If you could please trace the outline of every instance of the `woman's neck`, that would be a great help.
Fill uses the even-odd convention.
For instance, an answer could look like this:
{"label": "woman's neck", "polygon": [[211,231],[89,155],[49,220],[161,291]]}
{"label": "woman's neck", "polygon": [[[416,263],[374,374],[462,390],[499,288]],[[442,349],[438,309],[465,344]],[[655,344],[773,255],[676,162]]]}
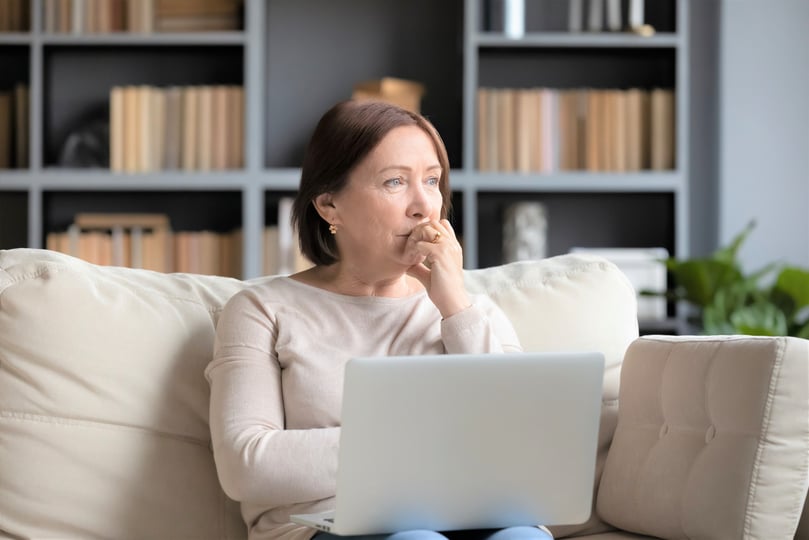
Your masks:
{"label": "woman's neck", "polygon": [[351,296],[371,296],[397,298],[410,296],[422,290],[423,286],[415,279],[403,272],[384,275],[382,272],[371,272],[366,269],[351,266],[343,262],[338,262],[328,266],[316,266],[310,269],[292,276],[293,279],[340,294]]}

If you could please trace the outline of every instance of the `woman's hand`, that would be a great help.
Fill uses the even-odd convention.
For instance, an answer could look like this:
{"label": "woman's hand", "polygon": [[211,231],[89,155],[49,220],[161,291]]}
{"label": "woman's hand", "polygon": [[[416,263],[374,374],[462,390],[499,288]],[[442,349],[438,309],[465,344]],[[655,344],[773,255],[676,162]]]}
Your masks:
{"label": "woman's hand", "polygon": [[423,258],[423,262],[414,265],[408,269],[408,274],[418,279],[425,287],[429,297],[440,312],[444,319],[468,307],[471,303],[463,281],[463,259],[462,250],[454,231],[448,220],[424,222],[414,228],[408,240],[408,246]]}

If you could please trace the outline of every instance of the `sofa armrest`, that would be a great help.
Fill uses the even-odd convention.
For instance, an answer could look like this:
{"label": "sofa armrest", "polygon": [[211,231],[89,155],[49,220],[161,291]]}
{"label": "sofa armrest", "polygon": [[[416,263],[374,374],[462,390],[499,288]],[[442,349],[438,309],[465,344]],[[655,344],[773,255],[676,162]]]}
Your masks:
{"label": "sofa armrest", "polygon": [[622,372],[618,426],[608,455],[596,505],[605,521],[627,531],[664,538],[791,538],[795,534],[809,483],[809,341],[790,337],[769,338],[741,336],[685,337],[649,336],[636,340],[627,351]]}

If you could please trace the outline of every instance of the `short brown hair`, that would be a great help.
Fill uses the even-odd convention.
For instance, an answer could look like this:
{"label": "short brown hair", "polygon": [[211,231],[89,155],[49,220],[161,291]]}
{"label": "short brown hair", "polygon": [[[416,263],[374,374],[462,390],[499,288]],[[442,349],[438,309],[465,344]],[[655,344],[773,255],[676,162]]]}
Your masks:
{"label": "short brown hair", "polygon": [[321,117],[308,144],[303,162],[299,189],[292,208],[292,225],[298,232],[302,254],[317,265],[329,265],[339,260],[336,243],[325,222],[317,212],[313,202],[320,195],[326,193],[338,193],[346,186],[350,173],[380,142],[392,129],[402,126],[416,126],[421,128],[433,141],[442,171],[439,185],[443,202],[440,216],[445,219],[449,213],[451,204],[451,193],[449,185],[449,161],[444,143],[434,126],[422,116],[385,102],[348,100],[336,104]]}

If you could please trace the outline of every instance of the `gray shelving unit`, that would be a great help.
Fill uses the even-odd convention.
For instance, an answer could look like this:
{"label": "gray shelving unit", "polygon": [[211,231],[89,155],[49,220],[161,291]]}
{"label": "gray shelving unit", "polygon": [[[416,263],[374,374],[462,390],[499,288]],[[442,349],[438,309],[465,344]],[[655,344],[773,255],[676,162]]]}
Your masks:
{"label": "gray shelving unit", "polygon": [[[32,32],[0,35],[0,62],[13,60],[15,73],[24,73],[30,88],[30,168],[0,171],[0,224],[0,247],[16,247],[23,237],[29,247],[42,247],[47,228],[57,226],[61,198],[74,204],[85,194],[92,205],[118,205],[118,199],[153,204],[175,201],[178,193],[188,193],[190,202],[201,200],[198,212],[216,211],[206,198],[221,199],[223,216],[232,216],[244,230],[244,278],[261,275],[262,228],[275,219],[271,211],[280,196],[296,191],[303,147],[319,115],[334,102],[349,97],[354,82],[391,75],[423,81],[428,89],[421,108],[442,133],[450,153],[452,185],[458,205],[456,225],[464,236],[467,268],[496,264],[499,258],[498,224],[492,224],[506,202],[523,198],[547,200],[565,214],[576,214],[579,208],[604,209],[558,221],[577,228],[576,220],[592,221],[580,230],[603,229],[610,234],[593,239],[595,243],[635,244],[647,240],[668,247],[681,256],[688,254],[688,75],[688,0],[666,0],[675,12],[676,28],[646,39],[633,35],[531,31],[517,41],[481,29],[482,0],[309,0],[305,2],[245,0],[245,30],[238,32],[187,34],[53,35],[41,33],[42,0],[32,0]],[[475,94],[490,72],[506,69],[515,50],[518,64],[551,53],[609,58],[614,52],[631,68],[654,66],[656,74],[636,74],[676,81],[677,154],[675,170],[626,174],[573,172],[553,174],[486,173],[475,170]],[[104,105],[103,98],[112,84],[177,84],[199,78],[212,83],[235,81],[244,85],[246,102],[245,165],[242,170],[204,173],[113,174],[104,170],[67,170],[56,167],[54,156],[60,117],[76,108]],[[569,242],[583,243],[573,229],[555,241],[561,252]],[[631,213],[645,207],[664,209],[653,216],[639,216],[634,232]],[[540,76],[518,74],[511,82],[554,82]],[[573,62],[565,77],[587,80]],[[621,214],[614,227],[593,222]],[[178,64],[178,69],[160,67],[159,59]],[[194,208],[177,208],[178,212],[194,213]],[[631,63],[636,54],[644,60],[638,64]],[[494,65],[505,56],[504,66]],[[25,199],[26,211],[18,208]]]}

